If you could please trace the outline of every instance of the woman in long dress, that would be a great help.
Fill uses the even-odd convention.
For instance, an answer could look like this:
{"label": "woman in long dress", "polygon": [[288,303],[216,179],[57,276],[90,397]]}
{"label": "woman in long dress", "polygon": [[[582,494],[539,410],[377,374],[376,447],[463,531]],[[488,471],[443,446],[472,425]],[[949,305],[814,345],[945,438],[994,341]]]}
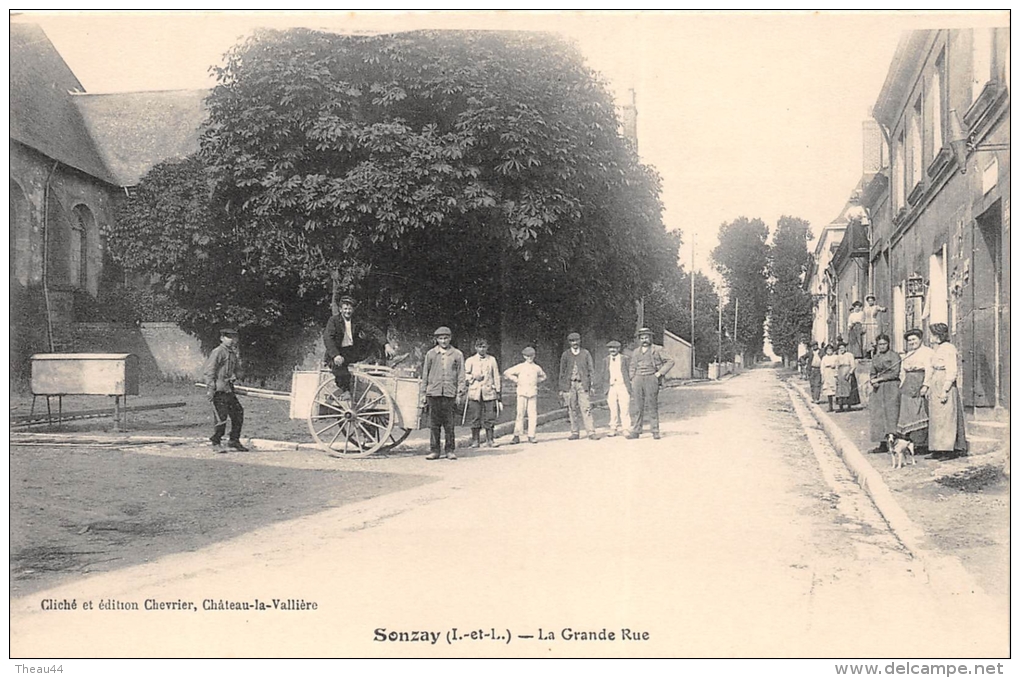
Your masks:
{"label": "woman in long dress", "polygon": [[825,347],[825,356],[821,362],[821,372],[822,382],[821,393],[822,397],[828,399],[829,412],[833,412],[833,400],[837,392],[838,368],[839,363],[833,346],[830,344]]}
{"label": "woman in long dress", "polygon": [[899,434],[910,439],[916,447],[928,448],[928,426],[929,420],[927,395],[930,388],[933,351],[922,343],[923,333],[918,329],[912,329],[904,334],[907,350],[901,361],[900,380],[900,404],[897,428]]}
{"label": "woman in long dress", "polygon": [[937,323],[930,326],[931,343],[935,346],[931,363],[932,373],[928,397],[929,401],[928,449],[936,458],[951,458],[966,455],[968,447],[965,430],[963,406],[957,384],[958,378],[958,351],[949,340],[949,327],[943,323]]}
{"label": "woman in long dress", "polygon": [[847,409],[852,409],[854,405],[861,404],[855,374],[856,360],[853,354],[848,351],[846,344],[839,344],[838,353],[836,357],[837,367],[836,399],[839,406],[839,411],[843,412]]}
{"label": "woman in long dress", "polygon": [[848,318],[847,343],[848,352],[855,358],[859,359],[864,357],[863,337],[865,315],[863,311],[863,307],[860,301],[855,301],[852,305]]}
{"label": "woman in long dress", "polygon": [[897,432],[900,403],[900,383],[901,357],[890,349],[890,337],[884,333],[876,337],[876,350],[872,363],[870,374],[870,383],[873,390],[868,405],[870,416],[870,439],[879,443],[879,451],[886,451],[885,439],[888,434]]}

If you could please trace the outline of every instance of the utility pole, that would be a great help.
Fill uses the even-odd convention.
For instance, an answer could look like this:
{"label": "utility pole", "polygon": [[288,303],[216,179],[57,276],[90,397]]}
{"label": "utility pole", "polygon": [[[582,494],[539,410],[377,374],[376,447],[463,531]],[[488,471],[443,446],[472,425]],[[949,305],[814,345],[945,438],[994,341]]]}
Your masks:
{"label": "utility pole", "polygon": [[735,300],[734,332],[734,340],[735,358],[734,362],[736,362],[736,355],[739,349],[738,329],[739,307],[739,296]]}
{"label": "utility pole", "polygon": [[717,361],[717,365],[721,365],[722,349],[722,334],[723,312],[723,307],[722,298],[720,294],[718,306],[718,338]]}

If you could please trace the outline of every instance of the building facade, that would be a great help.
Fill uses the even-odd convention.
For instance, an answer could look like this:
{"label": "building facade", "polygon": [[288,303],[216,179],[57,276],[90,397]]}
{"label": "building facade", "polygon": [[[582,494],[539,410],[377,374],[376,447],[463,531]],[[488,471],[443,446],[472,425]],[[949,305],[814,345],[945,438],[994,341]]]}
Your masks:
{"label": "building facade", "polygon": [[1009,28],[965,29],[912,31],[902,37],[874,109],[874,115],[891,150],[888,171],[865,198],[872,219],[869,254],[869,274],[879,305],[889,308],[890,329],[901,348],[903,331],[942,322],[950,326],[951,340],[961,353],[962,371],[961,390],[965,406],[977,408],[1009,408],[1009,254],[1010,106],[1008,82]]}
{"label": "building facade", "polygon": [[842,218],[838,218],[824,227],[818,237],[812,259],[811,267],[806,278],[807,288],[814,303],[814,315],[811,340],[823,346],[836,340],[838,334],[835,323],[836,311],[836,283],[831,265],[832,259],[842,240],[847,224]]}
{"label": "building facade", "polygon": [[9,278],[12,321],[10,363],[15,380],[26,376],[30,354],[62,349],[62,338],[74,334],[68,326],[87,317],[109,285],[103,235],[114,220],[115,206],[153,165],[164,160],[184,157],[198,149],[198,134],[206,113],[203,104],[206,91],[158,92],[89,95],[43,31],[35,24],[13,22],[10,27],[9,249]]}

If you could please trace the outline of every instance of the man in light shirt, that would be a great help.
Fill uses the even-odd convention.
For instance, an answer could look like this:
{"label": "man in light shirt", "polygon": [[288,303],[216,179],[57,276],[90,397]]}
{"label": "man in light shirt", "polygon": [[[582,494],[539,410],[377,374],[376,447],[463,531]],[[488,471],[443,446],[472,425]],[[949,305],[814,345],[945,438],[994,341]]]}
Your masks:
{"label": "man in light shirt", "polygon": [[535,363],[536,350],[529,346],[521,351],[525,361],[507,369],[504,375],[507,379],[514,382],[517,388],[516,418],[512,441],[512,445],[520,442],[520,437],[524,432],[524,420],[527,413],[528,425],[528,439],[530,443],[537,443],[536,433],[537,429],[537,404],[538,384],[546,380],[547,376],[542,368]]}
{"label": "man in light shirt", "polygon": [[614,340],[607,343],[608,354],[603,363],[603,375],[604,383],[607,389],[607,402],[610,414],[609,435],[614,436],[630,432],[631,428],[630,405],[631,384],[630,379],[630,362],[629,357],[621,353],[621,343]]}
{"label": "man in light shirt", "polygon": [[472,433],[471,448],[480,448],[480,432],[484,427],[487,447],[496,447],[494,432],[494,428],[498,412],[498,404],[502,397],[502,387],[500,374],[496,359],[487,353],[489,345],[485,339],[480,338],[475,341],[476,354],[465,360],[465,368],[467,387],[467,408],[466,417],[469,422]]}

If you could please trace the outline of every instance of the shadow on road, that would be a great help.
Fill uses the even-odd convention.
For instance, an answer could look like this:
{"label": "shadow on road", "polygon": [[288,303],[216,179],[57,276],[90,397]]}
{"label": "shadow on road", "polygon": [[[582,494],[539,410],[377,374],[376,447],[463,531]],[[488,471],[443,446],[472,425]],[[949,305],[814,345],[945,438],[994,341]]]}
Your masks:
{"label": "shadow on road", "polygon": [[435,481],[431,476],[364,471],[299,469],[226,461],[222,458],[196,459],[146,455],[113,449],[14,447],[10,451],[10,580],[12,597],[24,595],[83,575],[139,564],[173,553],[195,550],[267,525]]}

